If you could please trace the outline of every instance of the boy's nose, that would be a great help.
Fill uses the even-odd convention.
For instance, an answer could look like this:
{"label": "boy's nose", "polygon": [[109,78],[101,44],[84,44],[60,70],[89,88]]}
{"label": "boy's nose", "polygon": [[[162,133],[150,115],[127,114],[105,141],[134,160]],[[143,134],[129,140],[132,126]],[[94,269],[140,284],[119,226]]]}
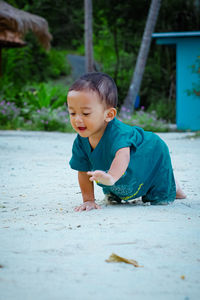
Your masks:
{"label": "boy's nose", "polygon": [[77,114],[75,120],[77,123],[82,123],[82,116]]}

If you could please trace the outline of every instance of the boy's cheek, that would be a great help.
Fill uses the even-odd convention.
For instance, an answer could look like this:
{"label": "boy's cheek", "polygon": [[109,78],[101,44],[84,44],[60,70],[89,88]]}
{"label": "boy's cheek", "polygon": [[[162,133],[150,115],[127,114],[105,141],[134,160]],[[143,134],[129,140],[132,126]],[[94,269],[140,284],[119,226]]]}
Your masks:
{"label": "boy's cheek", "polygon": [[70,119],[71,126],[72,126],[74,130],[75,128],[75,127],[72,120]]}
{"label": "boy's cheek", "polygon": [[70,122],[73,127],[74,127],[74,123],[72,119],[70,117]]}

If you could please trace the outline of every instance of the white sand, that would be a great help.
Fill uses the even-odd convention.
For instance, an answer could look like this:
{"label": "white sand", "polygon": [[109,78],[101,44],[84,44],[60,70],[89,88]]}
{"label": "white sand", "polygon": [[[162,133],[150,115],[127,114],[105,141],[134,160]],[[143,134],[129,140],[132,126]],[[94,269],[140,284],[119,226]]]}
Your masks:
{"label": "white sand", "polygon": [[[68,162],[70,158],[72,144],[75,134],[29,132],[0,131],[0,264],[4,268],[0,268],[0,300],[83,300],[176,299],[186,300],[200,299],[200,153],[200,139],[185,139],[186,133],[177,133],[159,134],[169,144],[176,177],[189,197],[184,200],[178,200],[168,206],[155,206],[126,204],[122,205],[106,206],[103,200],[103,195],[100,188],[96,188],[97,202],[102,205],[102,209],[88,212],[76,213],[72,208],[82,202],[77,180],[77,174],[69,168]],[[137,268],[124,263],[110,263],[104,262],[113,252],[126,258],[135,259],[144,268]]]}

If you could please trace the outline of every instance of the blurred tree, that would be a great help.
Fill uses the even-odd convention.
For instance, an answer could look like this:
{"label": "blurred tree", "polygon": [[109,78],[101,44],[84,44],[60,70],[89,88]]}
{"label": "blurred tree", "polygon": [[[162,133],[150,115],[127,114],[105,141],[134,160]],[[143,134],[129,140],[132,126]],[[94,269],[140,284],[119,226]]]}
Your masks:
{"label": "blurred tree", "polygon": [[121,114],[125,116],[126,116],[127,113],[132,113],[134,109],[134,107],[135,101],[139,91],[147,59],[149,51],[151,41],[151,37],[154,30],[157,19],[158,13],[160,8],[161,0],[152,0],[147,20],[142,40],[137,60],[136,65],[134,72],[128,92],[128,93],[124,101],[124,103],[121,109]]}
{"label": "blurred tree", "polygon": [[92,20],[92,0],[84,0],[84,4],[85,20],[85,71],[88,72],[93,72],[94,70],[93,48],[93,39]]}

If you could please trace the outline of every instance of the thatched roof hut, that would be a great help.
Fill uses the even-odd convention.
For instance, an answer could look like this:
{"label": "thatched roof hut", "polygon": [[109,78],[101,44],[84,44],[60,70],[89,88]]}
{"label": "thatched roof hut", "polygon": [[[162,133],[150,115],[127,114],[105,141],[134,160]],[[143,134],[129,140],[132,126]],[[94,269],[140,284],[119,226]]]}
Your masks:
{"label": "thatched roof hut", "polygon": [[31,30],[35,34],[39,41],[42,46],[46,49],[50,49],[50,42],[52,38],[51,34],[49,33],[47,21],[43,18],[39,16],[20,10],[10,5],[3,1],[0,1],[0,47],[19,47],[25,45],[23,38],[26,33]]}

